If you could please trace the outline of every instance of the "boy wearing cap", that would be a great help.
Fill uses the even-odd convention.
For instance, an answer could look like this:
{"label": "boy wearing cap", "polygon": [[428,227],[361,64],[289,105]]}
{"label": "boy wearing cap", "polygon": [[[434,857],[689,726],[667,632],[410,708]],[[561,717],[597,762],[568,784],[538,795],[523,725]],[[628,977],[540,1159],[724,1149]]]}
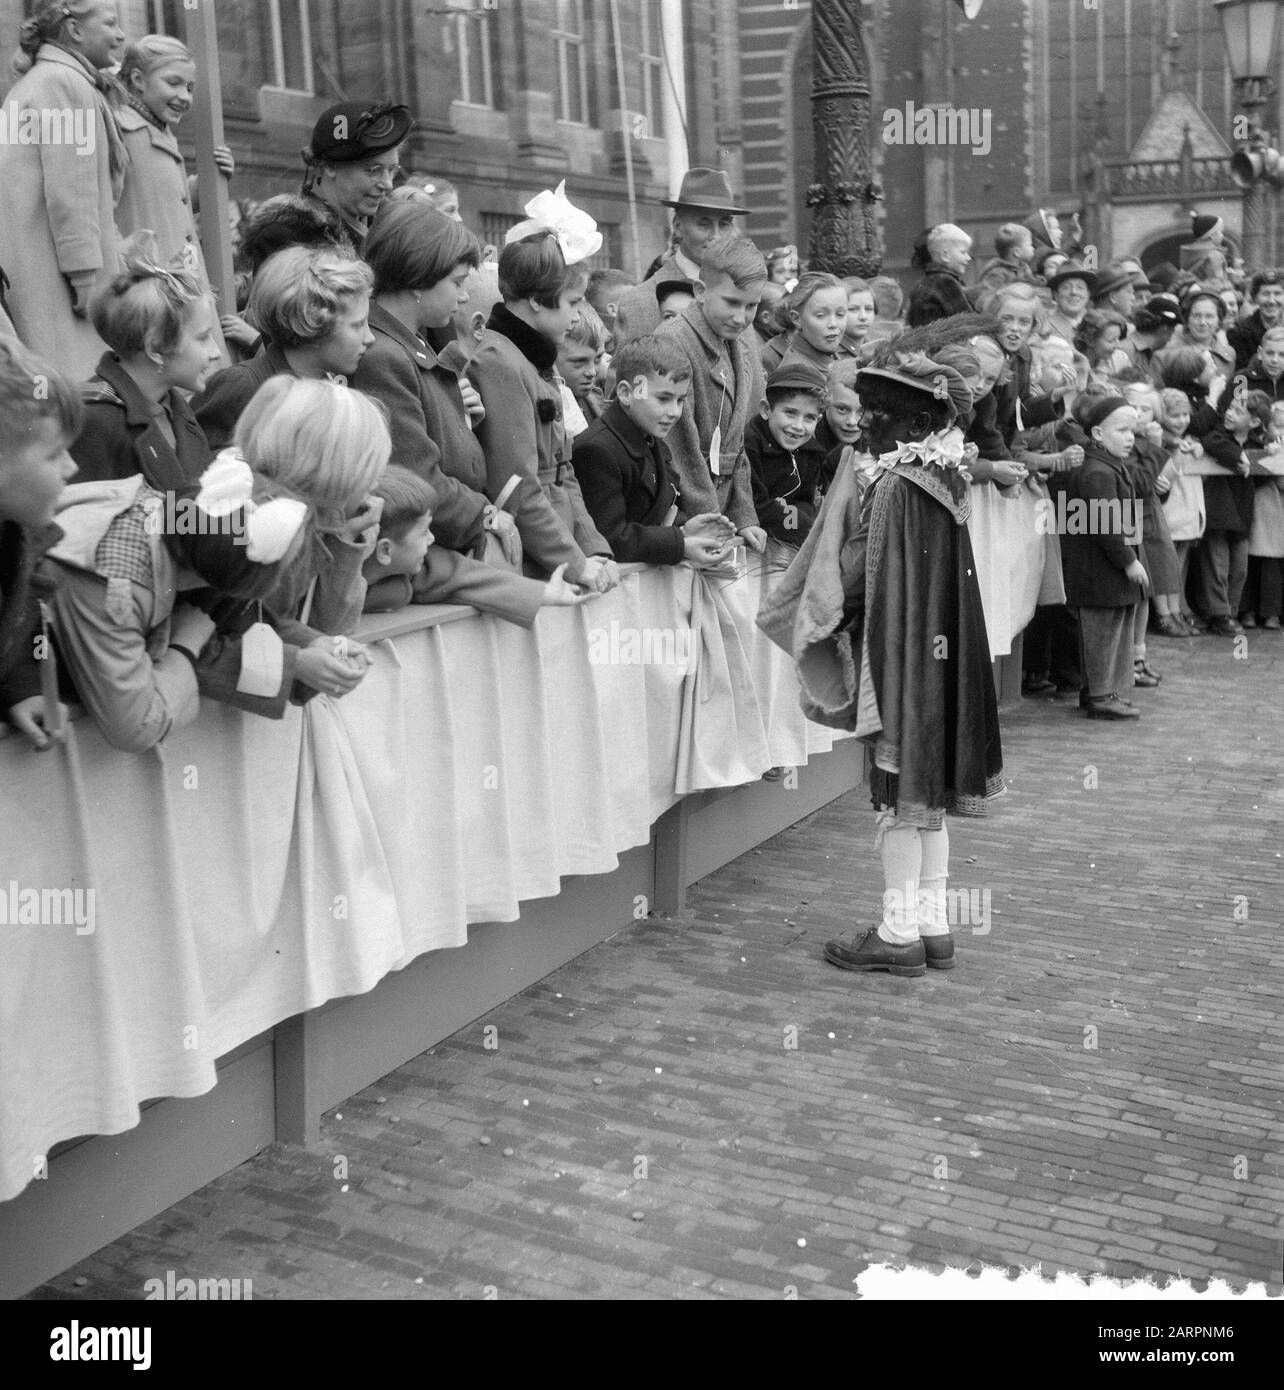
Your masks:
{"label": "boy wearing cap", "polygon": [[828,399],[826,378],[819,368],[799,358],[781,364],[767,379],[765,399],[761,403],[759,413],[745,429],[745,448],[749,461],[755,507],[761,527],[774,539],[797,548],[807,537],[815,521],[823,477],[824,457],[805,448],[815,435]]}
{"label": "boy wearing cap", "polygon": [[301,152],[306,168],[302,191],[303,198],[321,205],[341,220],[356,255],[361,256],[371,221],[393,191],[395,174],[399,167],[398,147],[406,140],[413,119],[407,106],[363,101],[346,101],[325,110],[315,124],[310,144]]}
{"label": "boy wearing cap", "polygon": [[661,282],[682,279],[693,282],[698,279],[706,248],[716,239],[725,237],[735,230],[734,218],[747,215],[747,209],[737,206],[728,177],[722,170],[696,167],[685,173],[677,199],[661,201],[674,210],[673,227],[676,245],[662,256],[657,270],[640,284],[619,296],[615,336],[617,348],[631,338],[655,333],[661,322],[655,287]]}
{"label": "boy wearing cap", "polygon": [[1179,248],[1180,269],[1189,271],[1202,286],[1218,288],[1229,283],[1227,262],[1223,249],[1225,243],[1223,219],[1215,215],[1191,213],[1193,241]]}
{"label": "boy wearing cap", "polygon": [[1134,446],[1138,414],[1121,395],[1082,397],[1077,406],[1078,420],[1087,435],[1083,463],[1072,472],[1054,475],[1049,487],[1063,492],[1078,505],[1063,508],[1067,520],[1060,537],[1067,605],[1078,610],[1081,665],[1085,684],[1080,703],[1091,719],[1126,720],[1139,718],[1139,711],[1124,696],[1134,685],[1133,627],[1136,606],[1146,601],[1150,583],[1140,557],[1141,507],[1127,463]]}

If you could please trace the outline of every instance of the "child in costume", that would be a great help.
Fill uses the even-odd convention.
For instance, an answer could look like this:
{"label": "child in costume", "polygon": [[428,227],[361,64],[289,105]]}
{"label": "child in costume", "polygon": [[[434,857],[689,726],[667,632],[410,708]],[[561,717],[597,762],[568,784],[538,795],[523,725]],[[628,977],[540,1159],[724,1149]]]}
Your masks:
{"label": "child in costume", "polygon": [[811,534],[758,618],[765,633],[793,654],[809,718],[852,730],[874,750],[871,784],[885,884],[881,922],[854,937],[828,941],[824,956],[841,969],[915,977],[955,965],[947,913],[948,841],[945,813],[979,817],[1002,788],[1000,739],[991,662],[967,521],[971,500],[963,442],[952,422],[972,401],[961,375],[922,353],[905,353],[890,342],[879,347],[856,383],[862,406],[862,447],[842,464]]}

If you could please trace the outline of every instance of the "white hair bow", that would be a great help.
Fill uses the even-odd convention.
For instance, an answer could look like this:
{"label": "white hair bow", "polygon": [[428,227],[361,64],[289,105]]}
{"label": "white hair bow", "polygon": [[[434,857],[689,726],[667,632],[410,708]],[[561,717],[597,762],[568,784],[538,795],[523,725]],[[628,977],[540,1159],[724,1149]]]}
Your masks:
{"label": "white hair bow", "polygon": [[587,213],[575,207],[565,195],[565,180],[561,180],[555,191],[545,190],[534,197],[525,206],[527,220],[509,230],[505,239],[506,246],[542,229],[554,230],[566,264],[571,265],[592,258],[602,249],[603,238],[594,219]]}
{"label": "white hair bow", "polygon": [[219,453],[202,475],[196,505],[212,517],[223,517],[244,508],[246,553],[248,559],[257,564],[270,564],[279,560],[287,553],[307,515],[307,504],[295,498],[279,497],[259,506],[252,498],[254,475],[248,463],[236,449],[228,448]]}

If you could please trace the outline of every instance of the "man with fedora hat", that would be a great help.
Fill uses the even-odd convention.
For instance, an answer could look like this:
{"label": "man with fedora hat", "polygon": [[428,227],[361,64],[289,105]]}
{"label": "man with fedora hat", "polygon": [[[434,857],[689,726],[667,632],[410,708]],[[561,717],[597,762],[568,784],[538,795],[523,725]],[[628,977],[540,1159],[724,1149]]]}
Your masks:
{"label": "man with fedora hat", "polygon": [[1096,273],[1075,262],[1068,262],[1046,280],[1046,284],[1053,297],[1053,307],[1048,316],[1048,332],[1063,339],[1073,345],[1076,330],[1088,309],[1099,280]]}
{"label": "man with fedora hat", "polygon": [[1113,310],[1129,320],[1137,303],[1136,278],[1133,271],[1119,264],[1113,264],[1106,267],[1099,273],[1097,283],[1092,292],[1093,308]]}
{"label": "man with fedora hat", "polygon": [[655,287],[662,281],[684,280],[693,285],[698,279],[705,249],[710,242],[734,229],[734,218],[746,215],[748,210],[736,205],[728,176],[720,170],[695,166],[684,175],[677,199],[661,201],[674,210],[673,222],[676,245],[664,254],[656,271],[639,285],[622,293],[618,301],[615,340],[617,351],[626,341],[655,332],[661,322]]}
{"label": "man with fedora hat", "polygon": [[362,252],[371,220],[391,194],[399,161],[397,150],[409,133],[413,119],[406,105],[348,100],[326,109],[316,122],[309,145],[301,152],[306,168],[302,193],[305,199],[321,205],[340,220],[357,256]]}

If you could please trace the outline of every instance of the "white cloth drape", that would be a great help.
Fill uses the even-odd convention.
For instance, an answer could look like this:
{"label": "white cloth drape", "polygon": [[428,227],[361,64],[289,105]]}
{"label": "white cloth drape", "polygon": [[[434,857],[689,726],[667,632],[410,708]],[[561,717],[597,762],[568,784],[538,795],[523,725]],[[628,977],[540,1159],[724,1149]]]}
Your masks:
{"label": "white cloth drape", "polygon": [[[17,1195],[53,1143],[81,1134],[121,1132],[137,1124],[141,1100],[202,1094],[215,1086],[215,1059],[278,1022],[337,997],[364,992],[426,952],[465,944],[469,923],[517,919],[522,900],[558,894],[561,876],[612,872],[621,853],[648,841],[652,822],[687,790],[752,781],[773,765],[799,765],[845,736],[803,720],[791,663],[755,629],[762,572],[728,583],[682,568],[633,571],[617,590],[579,608],[542,611],[532,632],[477,614],[427,627],[433,610],[409,610],[390,625],[413,629],[373,643],[374,668],[345,700],[320,697],[276,723],[203,702],[199,720],[144,756],[110,750],[87,719],[73,722],[66,747],[37,757],[16,736],[0,740],[0,943],[0,1200]],[[74,924],[5,922],[22,889],[93,889],[93,930],[79,935]],[[628,664],[629,642],[602,643],[614,624],[616,635],[655,634],[650,664]],[[696,631],[691,665],[662,659],[683,644],[662,638]]]}

